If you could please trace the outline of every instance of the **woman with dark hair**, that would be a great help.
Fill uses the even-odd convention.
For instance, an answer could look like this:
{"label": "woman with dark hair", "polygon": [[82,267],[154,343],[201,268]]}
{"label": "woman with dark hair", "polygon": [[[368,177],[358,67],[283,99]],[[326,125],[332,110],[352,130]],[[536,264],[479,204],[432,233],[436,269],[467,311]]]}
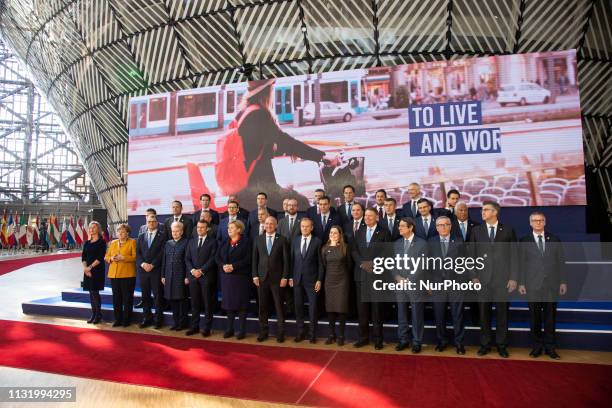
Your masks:
{"label": "woman with dark hair", "polygon": [[[350,254],[346,244],[344,241],[342,229],[338,226],[332,226],[330,230],[328,242],[322,247],[322,262],[325,269],[325,279],[324,283],[325,293],[325,305],[328,315],[330,334],[325,344],[331,344],[336,341],[339,346],[344,345],[344,334],[346,319],[349,309],[350,271],[351,271],[350,258]],[[338,334],[336,338],[336,321],[340,322]]]}
{"label": "woman with dark hair", "polygon": [[92,317],[86,322],[96,324],[102,320],[101,299],[99,291],[104,289],[105,273],[104,259],[106,251],[106,245],[104,241],[101,237],[101,225],[96,221],[89,222],[88,231],[89,239],[83,245],[82,258],[82,262],[84,274],[82,284],[83,289],[89,291],[92,311]]}
{"label": "woman with dark hair", "polygon": [[248,82],[248,92],[243,99],[236,119],[239,123],[238,132],[243,141],[245,161],[244,165],[247,170],[254,166],[249,178],[247,187],[237,193],[237,198],[245,208],[256,208],[256,196],[259,191],[266,191],[268,195],[268,206],[272,208],[282,208],[282,202],[285,197],[292,196],[298,198],[298,208],[307,208],[309,204],[308,200],[291,189],[286,189],[277,184],[272,165],[273,157],[283,155],[293,156],[317,162],[322,162],[331,167],[335,167],[340,163],[338,157],[325,156],[325,153],[295,139],[281,129],[277,122],[272,105],[275,79],[252,81]]}
{"label": "woman with dark hair", "polygon": [[222,243],[216,255],[216,261],[219,266],[222,298],[222,308],[227,312],[227,327],[223,337],[228,339],[234,335],[234,321],[237,314],[239,318],[239,329],[236,337],[239,341],[246,336],[246,323],[247,309],[250,301],[251,277],[251,245],[244,233],[244,224],[239,219],[229,223],[228,228],[229,239]]}

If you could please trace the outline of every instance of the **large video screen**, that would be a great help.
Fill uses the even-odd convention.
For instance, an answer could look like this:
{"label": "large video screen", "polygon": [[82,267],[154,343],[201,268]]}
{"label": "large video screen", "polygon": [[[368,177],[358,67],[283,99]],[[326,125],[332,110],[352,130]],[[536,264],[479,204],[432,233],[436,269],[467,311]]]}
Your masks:
{"label": "large video screen", "polygon": [[339,203],[343,184],[355,184],[359,202],[373,204],[375,190],[384,189],[402,205],[408,198],[408,186],[415,181],[422,186],[423,195],[442,207],[447,190],[457,188],[469,206],[480,206],[483,201],[494,200],[505,206],[557,206],[586,204],[582,134],[575,50],[462,59],[304,75],[222,85],[132,98],[129,104],[129,164],[128,197],[129,215],[141,215],[150,206],[164,213],[175,199],[183,202],[185,212],[197,210],[202,192],[213,196],[213,207],[224,208],[229,197],[237,197],[243,207],[253,209],[257,192],[268,192],[270,208],[282,209],[282,199],[289,196],[297,197],[302,211],[311,202],[315,189],[322,188]]}

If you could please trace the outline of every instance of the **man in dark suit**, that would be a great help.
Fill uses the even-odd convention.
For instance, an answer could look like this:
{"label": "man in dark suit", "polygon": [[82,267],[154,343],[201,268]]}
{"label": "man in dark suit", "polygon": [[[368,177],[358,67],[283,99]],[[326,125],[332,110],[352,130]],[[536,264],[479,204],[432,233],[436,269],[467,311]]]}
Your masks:
{"label": "man in dark suit", "polygon": [[[147,221],[149,216],[152,215],[156,217],[157,219],[157,213],[155,209],[153,208],[148,208],[145,213],[145,223],[139,227],[138,235],[142,234],[148,230],[148,225]],[[163,224],[159,224],[159,221],[157,227],[157,228],[165,234],[166,232],[164,229],[165,226]]]}
{"label": "man in dark suit", "polygon": [[555,336],[557,299],[559,295],[563,296],[567,291],[567,283],[564,271],[564,254],[560,240],[549,232],[545,231],[546,221],[544,214],[536,211],[530,214],[530,224],[532,228],[532,232],[520,240],[520,270],[519,293],[527,295],[530,315],[530,327],[534,345],[530,353],[531,357],[539,357],[543,352],[554,359],[561,359],[556,351]]}
{"label": "man in dark suit", "polygon": [[255,240],[257,236],[265,234],[265,230],[264,226],[265,220],[270,215],[265,207],[263,208],[259,208],[255,211],[257,211],[257,220],[250,223],[250,227],[248,229],[249,238],[251,241]]}
{"label": "man in dark suit", "polygon": [[[429,256],[443,261],[439,266],[434,263],[428,274],[431,281],[440,283],[449,280],[462,283],[475,277],[472,270],[448,270],[441,266],[451,260],[455,266],[457,258],[465,258],[466,254],[464,243],[461,237],[451,235],[452,227],[451,217],[441,216],[436,219],[436,228],[439,235],[429,238]],[[454,342],[457,354],[465,355],[465,349],[463,343],[465,334],[463,316],[463,291],[438,289],[433,291],[431,295],[436,325],[437,343],[436,350],[441,352],[445,350],[449,342],[446,327],[446,304],[450,306],[454,332]]]}
{"label": "man in dark suit", "polygon": [[[238,200],[235,195],[229,195],[228,197],[227,206],[229,207],[230,202],[233,201],[237,203],[238,203],[238,209],[236,213],[237,219],[240,219],[245,225],[245,227],[247,227],[249,215],[249,211],[244,208],[240,207],[239,201]],[[231,215],[230,214],[229,210],[226,211],[220,214],[220,220],[224,218],[226,218]]]}
{"label": "man in dark suit", "polygon": [[329,231],[333,225],[340,225],[340,221],[337,214],[331,212],[330,199],[328,196],[324,196],[319,199],[318,203],[320,211],[320,214],[316,215],[313,220],[314,224],[314,229],[313,234],[320,239],[323,244],[327,243],[329,236]]}
{"label": "man in dark suit", "polygon": [[418,183],[411,183],[408,187],[409,201],[405,202],[400,212],[405,217],[409,217],[415,219],[418,215],[418,201],[422,198],[420,186]]}
{"label": "man in dark suit", "polygon": [[258,290],[259,302],[259,315],[260,331],[257,341],[262,342],[268,338],[269,330],[268,320],[270,297],[273,301],[278,321],[277,342],[284,343],[284,313],[280,289],[286,287],[290,268],[290,261],[289,244],[286,238],[276,232],[277,222],[275,217],[269,216],[265,221],[265,235],[258,236],[253,244],[252,266],[253,281]]}
{"label": "man in dark suit", "polygon": [[343,231],[347,244],[351,245],[354,240],[355,235],[357,231],[361,228],[365,226],[364,215],[364,208],[362,204],[358,203],[354,203],[352,207],[351,215],[351,219],[345,223]]}
{"label": "man in dark suit", "polygon": [[484,268],[476,273],[476,278],[482,287],[478,295],[479,303],[479,319],[481,328],[479,356],[483,356],[490,352],[491,348],[492,332],[491,328],[492,318],[491,313],[492,303],[496,304],[496,340],[497,350],[500,356],[505,358],[509,356],[507,349],[508,339],[508,294],[516,289],[518,276],[518,255],[516,234],[511,226],[502,224],[497,220],[501,210],[498,203],[490,201],[484,201],[482,209],[483,224],[473,228],[470,240],[470,250],[474,258],[481,257],[484,261]]}
{"label": "man in dark suit", "polygon": [[464,242],[469,242],[472,230],[478,223],[472,221],[469,217],[469,213],[467,205],[465,202],[458,202],[455,207],[455,217],[451,218],[453,224],[451,234],[457,236],[461,236]]}
{"label": "man in dark suit", "polygon": [[391,197],[385,198],[384,205],[385,215],[383,219],[379,221],[380,225],[388,229],[392,240],[393,241],[397,240],[400,236],[399,229],[400,216],[396,211],[396,206],[397,204],[395,199]]}
{"label": "man in dark suit", "polygon": [[192,221],[195,226],[201,218],[201,213],[208,210],[211,215],[212,220],[212,224],[219,225],[220,218],[218,212],[210,207],[211,200],[211,196],[205,193],[200,196],[201,209],[197,211],[193,214]]}
{"label": "man in dark suit", "polygon": [[[227,207],[228,209],[228,217],[221,217],[216,237],[219,244],[229,239],[228,232],[228,227],[229,223],[239,219],[245,223],[247,222],[239,217],[239,203],[233,200],[228,203]],[[247,227],[245,233],[248,237],[248,229]]]}
{"label": "man in dark suit", "polygon": [[[306,210],[306,216],[314,221],[320,213],[320,209],[318,203],[319,199],[326,195],[324,190],[322,189],[316,189],[314,193],[314,205],[310,207]],[[330,210],[331,213],[335,213],[336,209],[333,207],[331,207]]]}
{"label": "man in dark suit", "polygon": [[289,281],[289,286],[293,288],[294,294],[297,329],[296,343],[301,341],[306,337],[304,326],[304,292],[309,302],[310,343],[316,343],[316,334],[318,315],[318,294],[321,289],[324,273],[321,257],[321,249],[322,243],[318,238],[312,235],[313,227],[313,221],[307,218],[303,218],[300,223],[301,235],[295,238],[291,245],[291,273]]}
{"label": "man in dark suit", "polygon": [[181,201],[176,200],[172,202],[172,216],[168,217],[164,222],[165,231],[171,231],[171,224],[174,222],[181,222],[183,225],[183,237],[190,238],[192,234],[193,224],[191,217],[186,215],[183,215],[182,212],[183,207]]}
{"label": "man in dark suit", "polygon": [[[414,289],[409,291],[398,291],[397,296],[398,326],[398,333],[399,343],[395,346],[396,351],[401,351],[409,346],[411,337],[412,337],[412,352],[416,354],[421,352],[424,330],[424,310],[425,294],[418,286]],[[400,237],[394,244],[394,253],[402,256],[405,254],[410,258],[417,258],[426,256],[428,252],[427,242],[414,234],[415,226],[414,219],[409,217],[403,217],[400,221],[399,227]],[[396,282],[408,281],[413,282],[417,286],[424,277],[424,269],[422,266],[415,270],[393,270],[393,276]],[[410,302],[411,310],[412,334],[409,329],[408,308]]]}
{"label": "man in dark suit", "polygon": [[373,338],[376,350],[383,349],[382,321],[379,303],[363,297],[366,295],[371,296],[371,284],[374,278],[373,269],[373,259],[389,252],[385,246],[391,240],[388,230],[378,225],[378,211],[371,207],[365,210],[364,220],[366,225],[357,231],[352,248],[351,255],[355,264],[354,271],[354,278],[356,282],[357,296],[357,304],[359,323],[359,339],[353,347],[360,347],[369,344],[369,329],[370,315],[373,325]]}
{"label": "man in dark suit", "polygon": [[278,225],[278,232],[283,236],[288,239],[289,242],[292,242],[294,238],[300,234],[300,222],[303,217],[298,212],[298,203],[297,199],[293,198],[289,198],[287,201],[285,216],[279,220]]}
{"label": "man in dark suit", "polygon": [[187,270],[187,276],[189,280],[189,290],[191,301],[191,326],[186,335],[192,335],[198,332],[200,328],[200,317],[202,309],[204,309],[205,315],[204,326],[202,333],[204,337],[210,336],[211,332],[213,317],[214,298],[216,290],[216,268],[215,259],[217,247],[217,242],[215,238],[207,235],[209,223],[201,219],[196,226],[198,236],[190,240],[187,247],[185,259]]}
{"label": "man in dark suit", "polygon": [[259,192],[256,197],[257,207],[249,213],[248,222],[251,226],[252,225],[258,222],[258,209],[265,209],[270,216],[277,218],[277,211],[271,208],[267,207],[267,202],[268,198],[266,192]]}
{"label": "man in dark suit", "polygon": [[387,197],[387,195],[386,190],[382,189],[380,189],[376,191],[375,196],[375,205],[372,207],[376,209],[379,218],[379,222],[385,217],[384,204],[384,202]]}
{"label": "man in dark suit", "polygon": [[417,207],[418,215],[415,219],[415,234],[421,238],[427,240],[431,237],[437,235],[437,232],[435,226],[435,217],[432,212],[432,205],[430,201],[422,197],[417,203]]}
{"label": "man in dark suit", "polygon": [[[212,214],[209,210],[205,210],[200,213],[200,217],[198,221],[202,220],[207,222],[209,226],[207,230],[207,235],[215,239],[217,233],[218,225],[213,223],[212,218]],[[192,238],[197,238],[198,235],[197,228],[194,228],[192,232]],[[193,225],[197,226],[197,222]]]}
{"label": "man in dark suit", "polygon": [[[161,265],[164,246],[166,239],[165,235],[159,228],[159,224],[154,214],[147,217],[147,225],[148,229],[138,236],[136,250],[136,263],[140,281],[144,316],[143,320],[139,325],[140,328],[145,328],[153,325],[152,306],[155,305],[155,328],[161,328],[163,323],[163,314],[161,284]],[[153,299],[150,298],[152,293]]]}
{"label": "man in dark suit", "polygon": [[434,211],[437,216],[445,216],[449,217],[453,221],[455,214],[456,205],[459,201],[460,195],[459,191],[455,189],[451,189],[446,193],[447,198],[446,200],[445,207],[438,209]]}
{"label": "man in dark suit", "polygon": [[355,189],[352,185],[347,185],[343,187],[343,191],[344,203],[340,205],[336,208],[336,212],[339,216],[341,224],[339,225],[345,225],[348,221],[352,220],[352,207],[354,203]]}

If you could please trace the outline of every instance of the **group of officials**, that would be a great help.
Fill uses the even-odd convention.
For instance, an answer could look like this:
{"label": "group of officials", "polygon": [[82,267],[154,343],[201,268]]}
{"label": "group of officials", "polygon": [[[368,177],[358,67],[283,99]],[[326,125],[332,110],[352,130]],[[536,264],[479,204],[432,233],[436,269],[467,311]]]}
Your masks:
{"label": "group of officials", "polygon": [[[211,197],[205,193],[200,197],[201,209],[192,215],[182,214],[182,203],[172,202],[172,215],[159,224],[154,208],[147,210],[145,225],[141,226],[137,239],[129,239],[130,227],[124,223],[117,228],[117,237],[106,249],[100,236],[100,226],[95,221],[89,224],[90,238],[83,248],[84,288],[90,292],[92,311],[91,324],[101,320],[100,291],[104,286],[104,262],[109,263],[108,276],[112,283],[115,326],[130,326],[136,273],[141,283],[144,318],[139,326],[162,328],[165,303],[172,307],[173,330],[188,329],[186,335],[210,335],[217,291],[221,292],[222,306],[228,317],[224,337],[245,338],[247,309],[253,294],[257,294],[260,330],[257,341],[268,339],[270,310],[273,306],[277,320],[277,342],[285,341],[285,305],[294,309],[297,325],[296,341],[316,342],[318,318],[323,308],[328,316],[330,334],[325,343],[343,345],[346,319],[354,298],[359,322],[359,338],[353,346],[363,347],[372,341],[376,350],[383,348],[383,304],[367,294],[373,279],[373,260],[392,249],[394,253],[415,257],[426,255],[445,259],[471,256],[484,258],[484,268],[459,275],[443,269],[423,269],[409,273],[399,270],[391,272],[395,281],[426,279],[437,281],[451,278],[480,283],[482,288],[478,294],[478,315],[481,328],[478,355],[487,355],[494,344],[500,356],[508,358],[508,294],[516,290],[528,296],[533,347],[530,356],[537,357],[544,353],[555,359],[560,358],[555,349],[555,324],[556,298],[568,291],[563,272],[563,255],[557,238],[546,230],[544,213],[534,211],[529,218],[532,232],[518,242],[512,226],[499,223],[500,207],[496,202],[484,202],[482,208],[482,225],[469,219],[467,204],[460,201],[460,191],[449,190],[444,208],[432,209],[432,203],[421,195],[420,186],[414,182],[408,189],[410,198],[401,208],[383,189],[376,192],[374,206],[367,208],[354,200],[355,189],[348,184],[343,190],[343,203],[334,208],[322,189],[315,192],[315,205],[301,212],[295,198],[284,199],[281,213],[267,207],[267,194],[261,191],[256,198],[257,208],[250,212],[242,209],[234,196],[229,198],[226,212],[221,214],[210,208]],[[436,350],[443,351],[450,343],[446,327],[447,305],[452,315],[454,348],[458,354],[464,354],[464,295],[461,291],[443,290],[432,292],[418,291],[397,294],[398,351],[411,347],[412,353],[420,353],[423,340],[425,302],[433,302],[437,339]],[[493,304],[495,308],[495,339],[491,330]],[[308,327],[305,318],[306,302],[308,306]],[[234,326],[238,316],[238,331]]]}

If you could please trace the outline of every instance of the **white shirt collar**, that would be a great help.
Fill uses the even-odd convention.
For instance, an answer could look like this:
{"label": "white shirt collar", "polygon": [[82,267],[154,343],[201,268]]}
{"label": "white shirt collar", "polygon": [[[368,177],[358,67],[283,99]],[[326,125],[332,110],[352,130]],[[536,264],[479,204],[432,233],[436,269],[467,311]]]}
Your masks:
{"label": "white shirt collar", "polygon": [[545,232],[540,233],[536,233],[536,232],[532,230],[532,233],[537,244],[538,240],[538,238],[541,234],[543,240],[545,240],[546,236],[545,237]]}
{"label": "white shirt collar", "polygon": [[408,238],[404,238],[405,242],[406,240],[409,241],[410,244],[414,238],[415,234],[413,232],[412,235]]}

